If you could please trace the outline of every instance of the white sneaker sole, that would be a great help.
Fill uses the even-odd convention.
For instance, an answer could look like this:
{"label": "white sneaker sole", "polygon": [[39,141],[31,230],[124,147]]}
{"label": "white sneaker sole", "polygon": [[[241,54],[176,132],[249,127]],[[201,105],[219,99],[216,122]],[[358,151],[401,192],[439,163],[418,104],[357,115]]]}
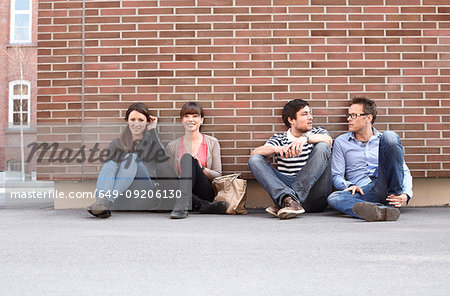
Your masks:
{"label": "white sneaker sole", "polygon": [[288,219],[293,218],[305,212],[305,210],[304,209],[298,210],[291,210],[284,208],[283,208],[278,211],[278,215],[277,215],[279,219]]}

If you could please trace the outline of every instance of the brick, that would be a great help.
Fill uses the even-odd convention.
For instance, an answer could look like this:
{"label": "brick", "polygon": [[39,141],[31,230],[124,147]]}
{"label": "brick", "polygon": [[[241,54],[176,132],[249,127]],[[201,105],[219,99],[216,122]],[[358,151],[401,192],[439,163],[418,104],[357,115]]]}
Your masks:
{"label": "brick", "polygon": [[311,30],[311,36],[347,36],[347,34],[345,30]]}
{"label": "brick", "polygon": [[421,51],[421,47],[419,46],[399,45],[401,46],[387,46],[387,51],[390,52],[419,52]]}
{"label": "brick", "polygon": [[234,61],[249,60],[250,58],[249,54],[214,54],[213,56],[213,60],[218,61]]}
{"label": "brick", "polygon": [[[254,14],[282,14],[287,13],[287,7],[273,7],[268,6],[264,7],[251,7],[251,13]],[[250,0],[245,0],[248,1],[252,1]],[[269,0],[265,0],[267,1]]]}
{"label": "brick", "polygon": [[387,30],[386,33],[387,36],[419,36],[421,35],[421,31],[419,30]]}
{"label": "brick", "polygon": [[392,28],[399,28],[400,26],[401,25],[397,22],[365,22],[364,25],[364,29],[374,29],[387,28],[385,29]]}
{"label": "brick", "polygon": [[377,15],[359,14],[352,14],[348,17],[350,21],[377,21],[379,22],[384,20],[384,16],[380,14],[381,15]]}
{"label": "brick", "polygon": [[347,77],[313,77],[312,79],[312,83],[315,84],[328,84],[343,83],[347,83]]}
{"label": "brick", "polygon": [[214,23],[213,26],[215,30],[225,30],[242,29],[249,29],[250,25],[247,23]]}
{"label": "brick", "polygon": [[295,54],[291,53],[289,56],[291,60],[324,60],[326,56],[325,54],[321,53],[303,53]]}
{"label": "brick", "polygon": [[[214,70],[214,76],[229,76],[233,77],[244,76],[250,76],[250,71],[248,70]],[[210,73],[206,76],[211,76],[211,72],[209,71],[207,72]],[[255,75],[254,73],[253,75]]]}
{"label": "brick", "polygon": [[312,63],[311,61],[312,68],[345,68],[347,67],[347,63],[345,62],[331,61],[327,61],[317,62],[313,61]]}
{"label": "brick", "polygon": [[212,23],[219,22],[233,22],[233,16],[231,15],[201,15],[197,16],[197,21],[200,22],[208,22]]}
{"label": "brick", "polygon": [[[323,22],[293,22],[289,23],[289,29],[323,29],[325,26]],[[285,27],[286,29],[286,26]]]}
{"label": "brick", "polygon": [[232,53],[233,51],[233,47],[229,46],[220,46],[222,47],[216,46],[211,46],[207,47],[198,47],[198,49],[197,49],[199,53]]}
{"label": "brick", "polygon": [[272,36],[272,32],[269,30],[245,30],[241,31],[236,31],[235,33],[236,37],[270,37]]}
{"label": "brick", "polygon": [[198,78],[198,84],[233,84],[233,78]]}
{"label": "brick", "polygon": [[324,44],[325,39],[323,38],[289,38],[289,44]]}
{"label": "brick", "polygon": [[421,21],[421,15],[417,14],[413,15],[404,14],[398,15],[393,14],[395,15],[386,15],[386,20],[389,21],[398,21],[402,22],[415,21]]}
{"label": "brick", "polygon": [[365,45],[363,46],[349,46],[349,51],[352,52],[384,52],[384,46],[372,45]]}
{"label": "brick", "polygon": [[269,44],[285,44],[287,43],[287,39],[285,38],[253,38],[251,39],[251,43],[252,45]]}
{"label": "brick", "polygon": [[186,46],[185,47],[181,46],[172,46],[170,47],[160,47],[159,49],[160,53],[195,53],[195,48]]}
{"label": "brick", "polygon": [[[359,76],[364,75],[364,73],[362,69],[347,69],[339,70],[329,69],[331,70],[327,70],[328,75],[333,76]],[[365,74],[368,75],[370,74]]]}
{"label": "brick", "polygon": [[230,6],[234,3],[233,2],[232,0],[198,0],[198,6]]}
{"label": "brick", "polygon": [[[437,24],[433,22],[405,22],[407,23],[402,23],[402,29],[431,29],[429,28],[435,29]],[[425,35],[427,35],[426,33]]]}
{"label": "brick", "polygon": [[276,29],[285,29],[287,28],[287,24],[285,23],[251,23],[251,29],[271,29],[275,30]]}
{"label": "brick", "polygon": [[172,55],[167,55],[157,54],[153,55],[143,54],[142,55],[138,55],[138,61],[142,62],[143,61],[172,61],[173,57]]}
{"label": "brick", "polygon": [[273,36],[278,37],[283,37],[300,36],[308,36],[308,31],[306,30],[294,30],[290,29],[292,30],[274,30],[273,32]]}
{"label": "brick", "polygon": [[328,22],[326,25],[327,29],[358,29],[362,28],[362,22]]}
{"label": "brick", "polygon": [[233,32],[231,31],[197,31],[198,38],[199,37],[231,37],[233,36]]}
{"label": "brick", "polygon": [[341,14],[322,14],[314,15],[315,14],[311,15],[311,21],[316,22],[345,22],[346,18],[347,18],[345,15]]}
{"label": "brick", "polygon": [[335,46],[331,45],[329,46],[311,46],[311,51],[314,52],[345,52],[347,51],[347,47],[345,46]]}
{"label": "brick", "polygon": [[364,56],[366,60],[399,60],[400,58],[400,54],[398,53],[365,53]]}
{"label": "brick", "polygon": [[400,39],[398,38],[364,38],[364,43],[367,44],[398,44],[400,43]]}

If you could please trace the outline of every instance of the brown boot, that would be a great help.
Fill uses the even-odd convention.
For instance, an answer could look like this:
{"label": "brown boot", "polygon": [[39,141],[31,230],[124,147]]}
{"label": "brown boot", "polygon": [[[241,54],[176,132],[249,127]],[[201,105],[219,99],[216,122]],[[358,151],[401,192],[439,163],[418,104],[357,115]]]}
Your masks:
{"label": "brown boot", "polygon": [[283,206],[278,212],[278,218],[281,219],[286,219],[293,218],[305,212],[305,211],[301,205],[290,197],[286,197],[283,201]]}
{"label": "brown boot", "polygon": [[359,202],[354,204],[353,208],[353,212],[363,219],[370,222],[377,221],[395,221],[399,219],[400,213],[400,209],[396,208],[384,206],[380,206],[376,204],[368,202]]}
{"label": "brown boot", "polygon": [[110,209],[112,205],[112,201],[111,203],[107,198],[97,198],[96,202],[87,208],[87,211],[92,215],[101,218],[107,218],[111,216],[111,212]]}

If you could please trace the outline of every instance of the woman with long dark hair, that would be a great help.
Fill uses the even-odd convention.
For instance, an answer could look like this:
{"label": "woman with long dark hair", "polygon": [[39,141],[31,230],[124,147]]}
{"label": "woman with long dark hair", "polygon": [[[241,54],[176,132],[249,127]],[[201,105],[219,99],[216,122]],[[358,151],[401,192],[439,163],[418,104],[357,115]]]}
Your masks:
{"label": "woman with long dark hair", "polygon": [[[124,120],[128,123],[120,137],[112,141],[109,147],[110,156],[110,160],[104,163],[97,180],[96,193],[96,202],[87,208],[88,212],[97,217],[106,218],[111,216],[111,207],[118,197],[123,197],[125,192],[135,182],[148,195],[150,191],[155,189],[154,180],[162,176],[168,179],[171,178],[178,181],[178,178],[167,162],[168,157],[156,130],[157,118],[150,115],[149,111],[146,105],[142,103],[134,103],[127,109]],[[146,198],[151,196],[132,196],[134,198]],[[128,198],[132,197],[128,194],[124,195]]]}
{"label": "woman with long dark hair", "polygon": [[192,209],[204,213],[208,213],[221,214],[226,212],[227,206],[226,202],[213,202],[215,196],[210,182],[215,178],[222,175],[220,148],[219,142],[216,138],[200,133],[200,128],[204,120],[204,115],[202,107],[196,102],[187,102],[182,108],[180,112],[180,116],[185,132],[184,136],[169,143],[167,147],[173,169],[181,176],[180,187],[183,198],[179,200],[171,214],[171,218],[176,219],[186,218],[188,214],[187,208],[191,199],[192,201]]}

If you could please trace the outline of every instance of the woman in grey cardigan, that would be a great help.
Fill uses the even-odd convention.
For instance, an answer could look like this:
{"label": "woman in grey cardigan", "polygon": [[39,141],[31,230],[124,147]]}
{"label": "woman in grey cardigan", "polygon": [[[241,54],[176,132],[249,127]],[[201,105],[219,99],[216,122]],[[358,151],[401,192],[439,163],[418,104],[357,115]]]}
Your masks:
{"label": "woman in grey cardigan", "polygon": [[[154,181],[160,178],[164,178],[164,185],[157,188],[169,187],[167,189],[175,189],[178,185],[179,179],[167,161],[168,157],[165,149],[160,140],[156,130],[157,118],[150,115],[147,106],[142,103],[134,103],[128,109],[124,118],[127,123],[127,125],[120,137],[112,141],[109,147],[109,160],[105,162],[98,176],[96,190],[96,202],[87,208],[88,212],[94,216],[104,218],[111,216],[111,207],[115,201],[129,198],[131,192],[142,192],[139,190],[131,190],[132,185],[147,192],[149,192],[155,189]],[[140,196],[132,196],[134,200]]]}
{"label": "woman in grey cardigan", "polygon": [[227,208],[226,202],[213,202],[215,196],[210,182],[215,178],[222,175],[220,151],[220,146],[217,138],[200,133],[200,127],[204,119],[204,115],[202,107],[196,102],[188,102],[182,108],[180,112],[180,116],[185,132],[184,136],[173,141],[168,144],[167,149],[173,169],[179,174],[182,197],[175,207],[171,214],[171,218],[176,219],[187,218],[189,203],[192,198],[192,209],[204,213],[213,213],[218,214],[225,213]]}

